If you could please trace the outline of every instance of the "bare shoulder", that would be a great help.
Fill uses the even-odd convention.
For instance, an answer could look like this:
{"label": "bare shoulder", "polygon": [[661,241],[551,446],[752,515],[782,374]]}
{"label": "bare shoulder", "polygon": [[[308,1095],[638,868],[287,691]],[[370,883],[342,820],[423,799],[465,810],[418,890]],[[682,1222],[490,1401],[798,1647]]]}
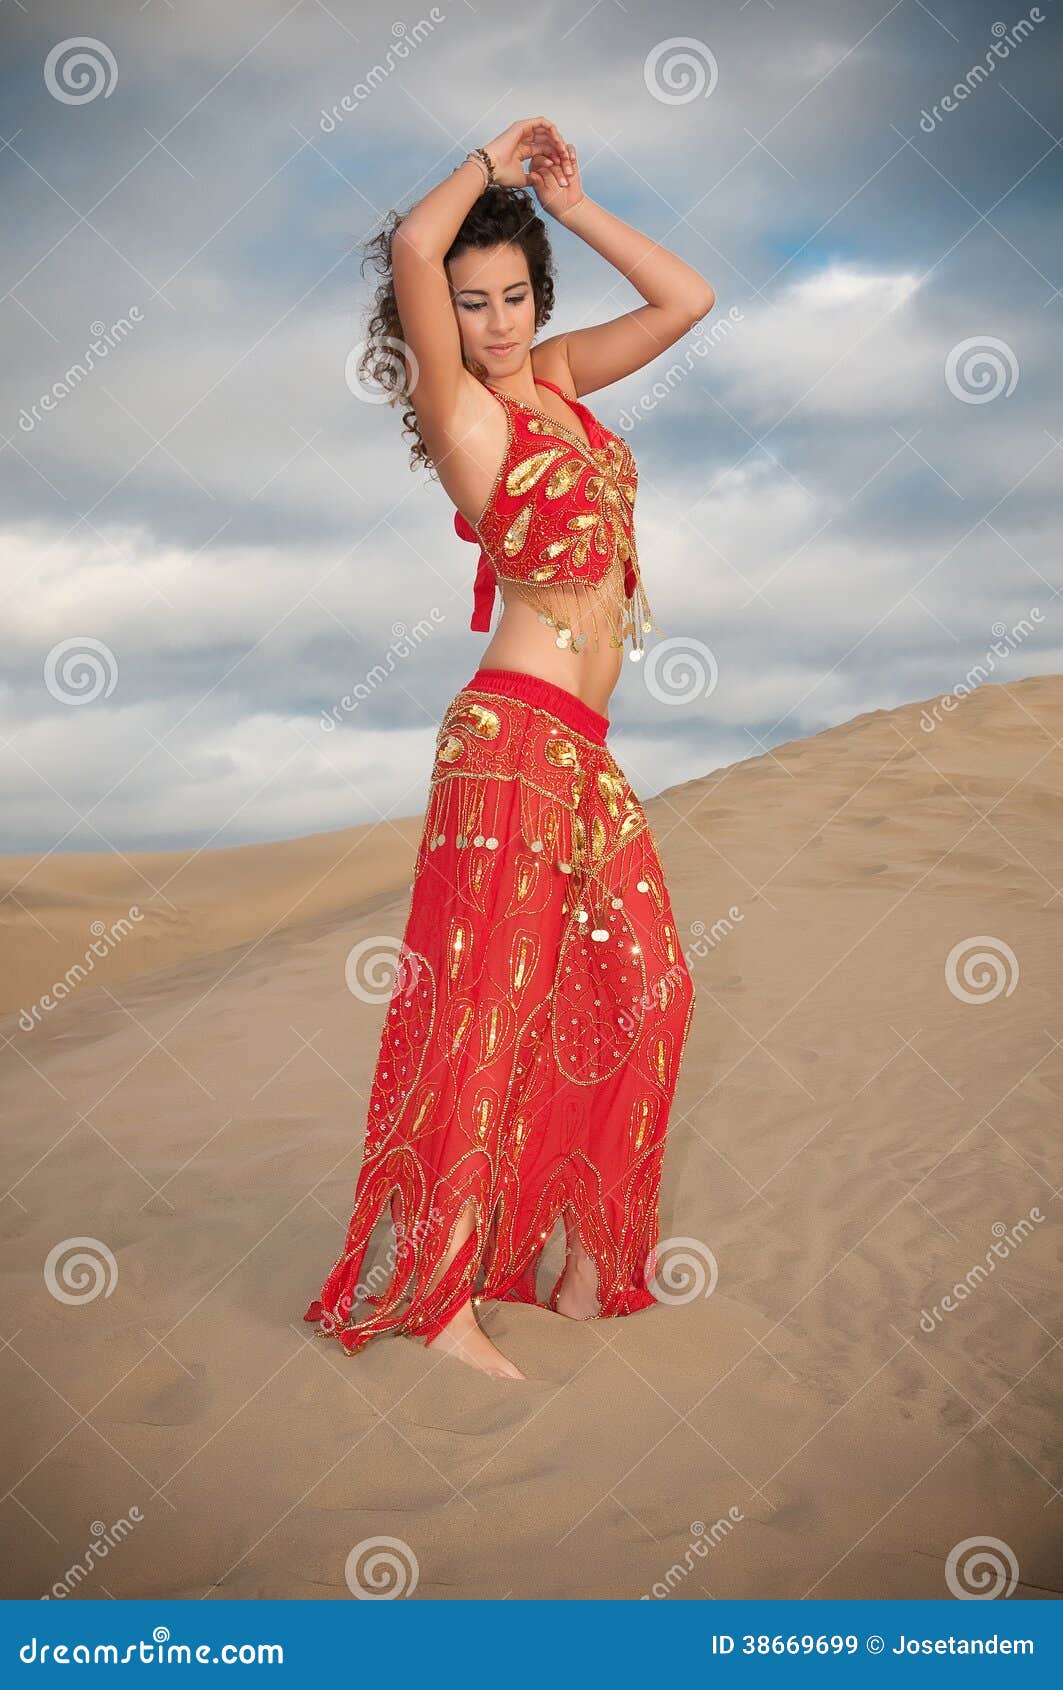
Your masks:
{"label": "bare shoulder", "polygon": [[567,334],[557,334],[533,347],[530,355],[534,378],[554,382],[570,399],[579,397],[569,364],[566,350]]}

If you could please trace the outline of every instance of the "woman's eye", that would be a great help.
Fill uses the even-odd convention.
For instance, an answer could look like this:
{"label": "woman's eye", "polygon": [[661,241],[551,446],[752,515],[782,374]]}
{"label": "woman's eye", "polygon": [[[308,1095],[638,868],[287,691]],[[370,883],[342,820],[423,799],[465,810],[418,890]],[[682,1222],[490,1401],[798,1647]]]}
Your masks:
{"label": "woman's eye", "polygon": [[[469,311],[475,312],[485,308],[485,302],[463,302],[463,308]],[[522,304],[526,296],[520,296],[516,298],[507,298],[506,303],[512,306],[516,306]]]}

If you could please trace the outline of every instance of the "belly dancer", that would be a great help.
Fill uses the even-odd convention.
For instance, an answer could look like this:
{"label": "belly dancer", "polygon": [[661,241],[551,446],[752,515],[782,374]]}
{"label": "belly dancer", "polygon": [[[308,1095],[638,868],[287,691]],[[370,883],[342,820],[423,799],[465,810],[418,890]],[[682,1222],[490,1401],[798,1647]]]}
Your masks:
{"label": "belly dancer", "polygon": [[[574,150],[545,117],[518,121],[466,159],[404,215],[394,214],[373,243],[382,275],[362,368],[406,401],[413,462],[432,467],[454,505],[457,534],[479,547],[470,627],[488,632],[497,590],[503,611],[478,668],[445,708],[437,736],[429,797],[395,983],[382,1028],[353,1208],[342,1251],[304,1317],[353,1355],[378,1334],[401,1333],[498,1377],[526,1377],[481,1326],[476,1310],[494,1299],[534,1303],[574,1320],[626,1315],[649,1307],[666,1127],[696,1000],[655,843],[639,800],[608,748],[608,703],[626,655],[637,662],[655,625],[640,571],[632,519],[638,473],[631,449],[578,399],[655,360],[712,308],[714,291],[694,269],[584,195]],[[544,211],[595,249],[638,289],[646,303],[614,320],[532,343],[554,307],[553,256],[528,185]],[[541,1298],[536,1270],[559,1219],[567,1237],[564,1270]],[[371,1233],[386,1213],[394,1235],[383,1265],[363,1273]]]}

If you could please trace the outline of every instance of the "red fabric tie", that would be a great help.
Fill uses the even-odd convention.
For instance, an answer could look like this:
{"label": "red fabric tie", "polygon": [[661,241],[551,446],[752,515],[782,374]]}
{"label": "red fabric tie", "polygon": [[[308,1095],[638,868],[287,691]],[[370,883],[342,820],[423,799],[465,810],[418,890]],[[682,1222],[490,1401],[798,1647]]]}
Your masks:
{"label": "red fabric tie", "polygon": [[[474,607],[469,626],[472,631],[490,631],[496,580],[490,557],[481,546],[474,586]],[[474,528],[460,512],[456,510],[454,518],[454,529],[461,539],[481,545],[480,539]]]}

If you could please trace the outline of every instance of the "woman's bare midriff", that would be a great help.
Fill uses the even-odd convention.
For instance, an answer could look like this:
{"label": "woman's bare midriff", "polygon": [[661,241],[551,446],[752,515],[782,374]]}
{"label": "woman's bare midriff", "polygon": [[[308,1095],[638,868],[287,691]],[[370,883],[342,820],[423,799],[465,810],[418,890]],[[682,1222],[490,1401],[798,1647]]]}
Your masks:
{"label": "woman's bare midriff", "polygon": [[541,622],[532,606],[517,597],[506,602],[504,584],[500,583],[504,608],[496,630],[478,661],[482,668],[514,669],[535,675],[562,687],[603,715],[608,716],[608,704],[624,662],[624,651],[602,640],[597,651],[590,642],[577,653],[557,647],[551,628]]}

